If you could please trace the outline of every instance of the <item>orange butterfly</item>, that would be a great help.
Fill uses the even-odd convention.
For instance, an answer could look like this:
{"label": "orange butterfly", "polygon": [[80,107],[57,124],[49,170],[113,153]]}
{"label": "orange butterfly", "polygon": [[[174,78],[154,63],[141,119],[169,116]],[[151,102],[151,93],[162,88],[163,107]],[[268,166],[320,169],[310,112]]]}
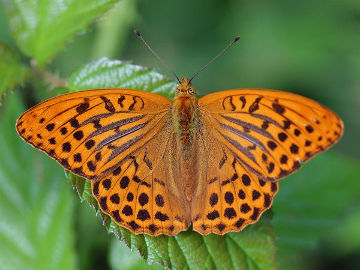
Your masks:
{"label": "orange butterfly", "polygon": [[298,170],[304,162],[333,145],[339,140],[343,132],[343,123],[337,115],[313,100],[292,93],[261,89],[235,89],[214,93],[197,99],[195,89],[188,78],[182,78],[176,89],[174,101],[153,93],[128,89],[107,89],[89,90],[66,94],[45,101],[27,111],[17,119],[16,128],[18,133],[24,140],[47,154],[68,170],[91,181],[93,194],[103,212],[111,216],[116,223],[135,233],[175,235],[193,225],[193,230],[205,235],[210,233],[223,234],[233,231],[241,231],[246,225],[256,222],[264,211],[269,208],[278,189],[278,180]]}

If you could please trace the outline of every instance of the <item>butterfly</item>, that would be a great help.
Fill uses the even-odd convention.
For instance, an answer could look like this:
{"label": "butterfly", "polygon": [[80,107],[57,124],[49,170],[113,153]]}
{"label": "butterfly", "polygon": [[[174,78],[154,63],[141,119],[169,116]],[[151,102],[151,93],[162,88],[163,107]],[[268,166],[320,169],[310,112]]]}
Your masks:
{"label": "butterfly", "polygon": [[17,119],[16,127],[18,134],[28,143],[47,154],[67,170],[91,181],[93,195],[97,200],[102,211],[109,215],[117,224],[137,233],[175,235],[193,225],[193,230],[205,235],[211,233],[222,234],[232,231],[241,231],[246,225],[256,222],[262,213],[271,206],[274,197],[278,190],[278,180],[298,170],[304,162],[336,143],[343,133],[343,123],[337,115],[313,100],[288,92],[260,89],[236,89],[218,92],[197,99],[189,78],[183,78],[176,90],[174,101],[153,93],[128,89],[105,89],[81,91],[62,95],[48,100],[28,110]]}
{"label": "butterfly", "polygon": [[20,116],[16,124],[17,133],[28,143],[47,154],[67,170],[90,181],[93,195],[97,200],[101,210],[108,215],[119,225],[137,234],[148,234],[154,236],[162,234],[173,236],[187,229],[192,223],[192,229],[203,235],[213,233],[222,235],[228,232],[241,231],[244,227],[257,221],[263,212],[271,207],[274,197],[278,191],[278,180],[300,169],[303,163],[336,143],[343,135],[343,122],[335,113],[315,101],[299,95],[281,91],[261,89],[235,89],[213,93],[197,99],[196,91],[188,77],[179,80],[173,100],[154,93],[129,89],[98,89],[68,93],[45,101],[33,107]]}

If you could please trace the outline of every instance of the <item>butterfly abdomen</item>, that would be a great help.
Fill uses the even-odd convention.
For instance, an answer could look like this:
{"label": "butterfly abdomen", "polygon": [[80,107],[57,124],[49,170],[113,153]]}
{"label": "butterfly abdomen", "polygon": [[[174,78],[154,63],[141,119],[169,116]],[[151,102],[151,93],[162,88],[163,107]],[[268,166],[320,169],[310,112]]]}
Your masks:
{"label": "butterfly abdomen", "polygon": [[195,185],[196,185],[194,177],[194,162],[195,158],[193,149],[194,147],[194,140],[196,127],[197,111],[197,100],[195,96],[187,95],[183,95],[181,96],[176,96],[173,101],[172,116],[174,128],[177,136],[177,150],[181,159],[179,162],[179,166],[181,173],[182,177],[182,183],[184,187],[184,191],[187,198],[190,201],[192,197]]}

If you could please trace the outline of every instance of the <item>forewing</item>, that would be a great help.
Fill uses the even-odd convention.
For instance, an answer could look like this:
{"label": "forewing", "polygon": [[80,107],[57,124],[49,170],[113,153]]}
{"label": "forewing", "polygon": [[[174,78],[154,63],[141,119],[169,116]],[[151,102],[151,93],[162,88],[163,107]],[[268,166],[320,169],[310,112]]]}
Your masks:
{"label": "forewing", "polygon": [[65,168],[78,175],[88,179],[98,179],[111,172],[129,155],[136,149],[145,143],[161,129],[168,114],[171,100],[156,94],[141,91],[125,89],[101,89],[76,92],[55,97],[39,104],[30,109],[20,116],[16,124],[16,129],[21,137],[36,148],[44,152],[61,164]]}
{"label": "forewing", "polygon": [[202,112],[202,117],[218,139],[226,145],[236,156],[238,160],[252,172],[265,180],[273,181],[284,177],[300,168],[303,162],[307,161],[316,154],[325,150],[337,142],[343,134],[343,123],[337,115],[315,101],[295,94],[279,91],[259,89],[235,89],[211,94],[199,99],[199,105]]}

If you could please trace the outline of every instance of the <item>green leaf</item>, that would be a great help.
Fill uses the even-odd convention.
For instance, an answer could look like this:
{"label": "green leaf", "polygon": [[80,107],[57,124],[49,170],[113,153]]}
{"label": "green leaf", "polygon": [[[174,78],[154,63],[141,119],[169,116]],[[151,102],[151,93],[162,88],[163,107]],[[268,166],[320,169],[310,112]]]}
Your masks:
{"label": "green leaf", "polygon": [[[171,269],[275,269],[274,264],[273,239],[271,232],[270,219],[267,214],[259,223],[246,229],[242,232],[238,233],[229,233],[224,236],[212,235],[205,236],[189,231],[181,233],[175,237],[169,237],[163,236],[159,237],[141,236],[133,236],[137,238],[143,238],[147,246],[146,252],[147,256],[145,257],[148,263],[159,263]],[[110,259],[113,269],[119,269],[119,256],[123,256],[124,249],[123,245],[113,243],[110,255]],[[140,262],[136,261],[136,256],[131,253],[131,267],[138,267],[144,264]],[[129,247],[139,249],[137,243],[138,239],[132,239]]]}
{"label": "green leaf", "polygon": [[123,242],[119,241],[115,238],[111,241],[109,257],[110,261],[110,265],[113,270],[149,270],[153,269],[154,270],[158,269],[159,270],[164,268],[159,265],[147,265],[146,263],[136,251],[131,251]]}
{"label": "green leaf", "polygon": [[168,79],[162,75],[156,72],[151,68],[144,67],[136,65],[133,65],[128,62],[116,60],[110,60],[105,57],[97,60],[93,61],[88,64],[81,67],[77,70],[73,72],[68,81],[68,88],[74,91],[90,89],[113,88],[127,88],[141,90],[160,94],[169,97],[173,97],[175,89],[177,85],[173,80]]}
{"label": "green leaf", "polygon": [[0,41],[0,99],[0,103],[3,95],[8,91],[13,89],[17,85],[23,83],[23,82],[28,71],[28,69],[21,65],[21,63],[18,57],[14,51],[4,43]]}
{"label": "green leaf", "polygon": [[69,0],[65,1],[59,0],[43,0],[39,1],[35,0],[7,0],[5,4],[10,28],[17,45],[25,55],[36,60],[38,66],[40,66],[49,61],[50,58],[63,48],[65,44],[75,33],[86,30],[90,22],[102,15],[118,1],[116,0]]}
{"label": "green leaf", "polygon": [[0,214],[0,264],[2,269],[32,269],[37,270],[42,269],[46,270],[51,269],[75,269],[74,238],[72,227],[73,218],[72,214],[73,202],[69,186],[63,178],[63,170],[51,160],[24,143],[15,132],[15,122],[20,113],[24,111],[24,107],[19,98],[17,93],[7,94],[3,113],[0,118]]}
{"label": "green leaf", "polygon": [[[360,181],[358,180],[360,173],[360,167],[358,162],[330,152],[327,152],[315,158],[304,167],[300,171],[280,182],[279,192],[274,202],[273,208],[274,214],[273,224],[276,236],[276,245],[278,249],[278,256],[282,265],[286,268],[290,267],[289,262],[295,260],[299,256],[299,252],[310,251],[316,248],[319,240],[333,227],[343,223],[347,215],[360,210],[359,205],[354,204],[360,195]],[[308,267],[299,265],[298,269],[303,269]]]}
{"label": "green leaf", "polygon": [[[275,269],[275,254],[274,239],[269,214],[263,216],[257,224],[250,226],[240,233],[229,233],[224,236],[214,235],[203,236],[190,230],[181,233],[174,237],[163,236],[152,237],[148,235],[135,235],[128,230],[117,225],[105,214],[101,212],[96,201],[92,196],[90,182],[69,173],[69,178],[77,190],[81,199],[89,202],[100,215],[107,230],[114,233],[119,239],[124,241],[131,249],[137,249],[142,257],[144,257],[149,264],[158,263],[169,268],[180,269],[196,269],[200,268],[213,269]],[[93,88],[123,87],[165,94],[170,97],[176,87],[175,83],[150,69],[119,61],[111,61],[105,57],[84,66],[72,74],[69,80],[69,87],[72,91]]]}

